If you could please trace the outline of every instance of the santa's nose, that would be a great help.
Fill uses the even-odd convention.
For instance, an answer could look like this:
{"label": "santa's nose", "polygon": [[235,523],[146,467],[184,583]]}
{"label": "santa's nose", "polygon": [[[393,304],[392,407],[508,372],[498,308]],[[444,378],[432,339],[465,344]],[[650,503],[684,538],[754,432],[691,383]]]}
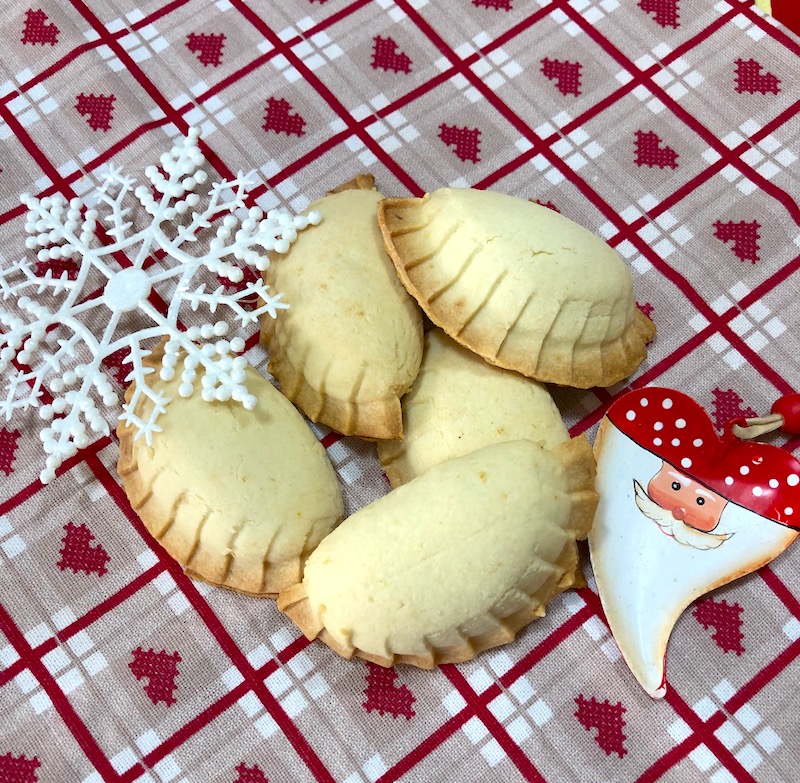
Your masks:
{"label": "santa's nose", "polygon": [[685,508],[681,507],[673,508],[671,512],[674,519],[680,521],[685,520],[686,516],[686,512]]}

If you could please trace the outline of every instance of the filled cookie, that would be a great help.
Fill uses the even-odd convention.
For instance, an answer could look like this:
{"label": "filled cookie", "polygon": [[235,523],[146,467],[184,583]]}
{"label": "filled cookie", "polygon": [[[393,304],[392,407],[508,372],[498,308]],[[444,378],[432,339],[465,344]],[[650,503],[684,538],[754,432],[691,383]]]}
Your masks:
{"label": "filled cookie", "polygon": [[393,488],[406,483],[435,465],[494,442],[523,439],[532,440],[548,450],[570,438],[557,407],[545,386],[520,374],[491,365],[474,353],[464,348],[438,329],[432,329],[425,333],[423,360],[416,381],[402,401],[404,436],[403,441],[379,441],[377,445],[378,458]]}
{"label": "filled cookie", "polygon": [[262,341],[269,352],[269,370],[279,382],[283,393],[313,421],[320,422],[341,433],[373,439],[398,439],[402,437],[401,396],[409,389],[418,372],[422,351],[422,312],[403,287],[386,252],[377,223],[377,205],[383,196],[374,189],[372,177],[361,176],[309,206],[322,215],[322,222],[311,231],[300,234],[286,255],[275,255],[264,275],[269,286],[282,292],[290,307],[277,319],[265,317],[262,323]]}
{"label": "filled cookie", "polygon": [[432,320],[457,341],[492,363],[544,382],[583,388],[612,385],[633,373],[646,356],[646,343],[654,337],[655,325],[636,307],[629,270],[620,256],[599,237],[551,209],[512,196],[481,190],[444,188],[420,198],[387,198],[379,206],[379,221],[387,249],[404,284]]}
{"label": "filled cookie", "polygon": [[309,639],[318,638],[344,657],[358,656],[387,667],[402,662],[425,668],[470,659],[482,650],[512,641],[519,629],[545,613],[545,605],[557,594],[573,584],[578,559],[576,541],[587,536],[597,503],[594,463],[589,443],[583,437],[546,450],[531,441],[509,441],[490,445],[437,466],[352,515],[324,540],[306,562],[303,581],[281,592],[277,602]]}
{"label": "filled cookie", "polygon": [[[120,446],[118,472],[129,501],[151,534],[191,575],[208,582],[256,596],[274,595],[300,578],[304,561],[322,539],[340,522],[344,510],[338,481],[324,449],[294,406],[253,368],[246,367],[246,385],[257,401],[252,411],[233,401],[204,402],[199,392],[187,398],[179,396],[180,375],[169,381],[151,380],[152,391],[172,399],[157,421],[161,431],[154,433],[150,447],[135,428],[121,421],[118,427]],[[154,401],[143,395],[135,406],[134,414],[147,421]],[[147,359],[152,367],[160,366],[160,349]],[[136,386],[129,387],[125,398],[130,404]]]}

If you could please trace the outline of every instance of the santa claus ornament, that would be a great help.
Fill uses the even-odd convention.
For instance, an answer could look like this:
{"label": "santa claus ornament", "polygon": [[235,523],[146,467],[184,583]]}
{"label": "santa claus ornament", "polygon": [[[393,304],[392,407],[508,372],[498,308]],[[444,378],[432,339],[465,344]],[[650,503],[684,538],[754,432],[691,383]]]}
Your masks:
{"label": "santa claus ornament", "polygon": [[666,388],[648,387],[628,393],[612,404],[600,425],[595,445],[600,502],[589,541],[591,560],[603,608],[616,641],[629,668],[648,694],[656,699],[665,696],[665,654],[670,633],[681,613],[699,596],[768,564],[800,534],[800,462],[781,448],[744,440],[779,427],[800,432],[800,395],[789,395],[776,402],[771,416],[757,419],[738,419],[727,423],[720,438],[703,408],[685,394]]}

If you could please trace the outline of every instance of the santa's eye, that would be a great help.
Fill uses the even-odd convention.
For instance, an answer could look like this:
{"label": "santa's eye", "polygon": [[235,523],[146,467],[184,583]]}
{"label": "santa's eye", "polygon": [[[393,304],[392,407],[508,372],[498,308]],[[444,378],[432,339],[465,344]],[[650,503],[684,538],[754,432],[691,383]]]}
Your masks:
{"label": "santa's eye", "polygon": [[697,497],[696,500],[697,505],[701,506],[705,504],[705,499],[702,497]]}
{"label": "santa's eye", "polygon": [[681,485],[679,482],[675,481],[671,483],[671,488],[676,491],[677,491],[681,489]]}

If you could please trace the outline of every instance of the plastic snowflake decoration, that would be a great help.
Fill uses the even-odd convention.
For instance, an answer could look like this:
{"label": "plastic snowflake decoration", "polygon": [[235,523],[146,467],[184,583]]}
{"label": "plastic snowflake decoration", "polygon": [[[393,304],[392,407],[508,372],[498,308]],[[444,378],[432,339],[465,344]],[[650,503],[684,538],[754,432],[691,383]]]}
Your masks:
{"label": "plastic snowflake decoration", "polygon": [[[155,370],[142,362],[151,353],[141,344],[153,338],[166,338],[159,376],[169,381],[180,371],[179,395],[191,397],[200,374],[203,400],[234,400],[251,410],[256,401],[245,386],[244,340],[238,336],[226,340],[231,325],[222,319],[183,330],[178,317],[203,306],[212,315],[221,309],[242,326],[257,324],[261,316],[288,307],[253,273],[254,281],[243,283],[245,267],[262,272],[270,263],[265,251],[286,252],[300,230],[321,220],[319,212],[297,217],[281,210],[248,209],[244,199],[256,180],[252,173],[210,185],[205,208],[198,211],[202,196],[194,191],[209,180],[198,145],[199,130],[191,129],[188,136],[160,157],[160,167],[148,166],[144,173],[150,185],[138,185],[118,167],[111,166],[90,199],[20,196],[28,210],[26,247],[38,250],[34,266],[26,258],[0,271],[1,301],[16,300],[17,314],[0,306],[0,373],[9,373],[4,396],[0,396],[0,416],[9,420],[15,411],[36,408],[46,424],[40,434],[47,458],[39,479],[49,482],[62,462],[90,443],[91,433],[108,434],[108,424],[97,405],[113,408],[121,403],[101,363],[119,351],[128,352],[123,362],[132,365],[125,382],[135,382],[135,392],[120,414],[149,444],[170,399],[146,382]],[[138,203],[153,220],[142,229],[135,229],[130,204]],[[134,413],[142,395],[153,401],[152,412],[145,420]],[[197,280],[200,272],[240,286],[209,286]],[[127,313],[136,313],[136,328],[126,332],[120,325]],[[71,263],[76,271],[53,274],[53,265]],[[213,236],[203,249],[186,250],[205,235]],[[91,276],[100,280],[98,296],[90,283]],[[259,306],[248,310],[245,305],[257,297]],[[92,329],[87,323],[87,314],[94,318]]]}

